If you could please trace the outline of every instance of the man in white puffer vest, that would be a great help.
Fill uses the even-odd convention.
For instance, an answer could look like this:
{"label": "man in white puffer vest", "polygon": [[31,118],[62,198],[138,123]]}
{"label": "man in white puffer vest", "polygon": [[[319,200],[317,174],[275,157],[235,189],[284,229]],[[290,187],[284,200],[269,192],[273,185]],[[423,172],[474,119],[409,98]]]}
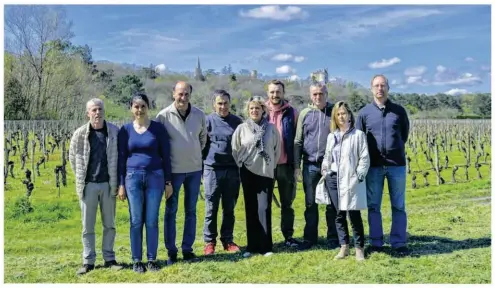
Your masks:
{"label": "man in white puffer vest", "polygon": [[115,260],[114,245],[116,232],[115,224],[117,185],[117,160],[118,156],[117,141],[118,127],[104,120],[104,104],[101,99],[95,98],[87,102],[86,109],[89,122],[78,128],[74,133],[71,139],[69,151],[69,161],[72,169],[75,174],[76,190],[80,204],[82,220],[83,266],[77,271],[77,275],[85,274],[94,269],[96,260],[95,237],[95,226],[98,204],[100,205],[103,228],[102,254],[105,262],[103,267],[109,267],[115,270],[123,269]]}

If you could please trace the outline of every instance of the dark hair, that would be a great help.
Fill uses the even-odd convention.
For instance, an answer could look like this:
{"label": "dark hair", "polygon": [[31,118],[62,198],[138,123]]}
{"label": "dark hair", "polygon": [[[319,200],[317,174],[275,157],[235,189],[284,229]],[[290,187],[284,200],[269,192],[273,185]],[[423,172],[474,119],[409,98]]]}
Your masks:
{"label": "dark hair", "polygon": [[130,103],[130,107],[132,107],[132,104],[137,100],[143,100],[146,104],[148,108],[150,107],[149,102],[148,96],[145,94],[141,92],[136,92],[132,97]]}
{"label": "dark hair", "polygon": [[283,82],[279,80],[275,79],[273,81],[272,79],[269,83],[269,85],[272,84],[276,85],[280,85],[282,88],[284,94],[285,92],[285,86]]}
{"label": "dark hair", "polygon": [[218,89],[213,91],[213,97],[212,101],[214,105],[216,98],[216,97],[220,96],[221,97],[227,97],[229,99],[229,103],[231,101],[231,97],[229,93],[226,91],[222,89]]}

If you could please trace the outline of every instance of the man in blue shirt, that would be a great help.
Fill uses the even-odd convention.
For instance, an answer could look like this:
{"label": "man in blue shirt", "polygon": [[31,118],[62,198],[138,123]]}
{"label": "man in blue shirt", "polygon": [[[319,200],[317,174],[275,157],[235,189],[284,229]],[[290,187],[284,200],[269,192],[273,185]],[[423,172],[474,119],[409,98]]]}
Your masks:
{"label": "man in blue shirt", "polygon": [[390,235],[390,243],[393,249],[400,255],[408,255],[406,229],[407,231],[407,218],[405,208],[406,173],[405,148],[409,133],[409,119],[404,108],[388,99],[389,86],[387,78],[382,75],[375,75],[371,81],[371,88],[374,98],[372,103],[368,104],[360,110],[356,123],[356,127],[366,133],[370,158],[370,167],[366,178],[367,192],[369,232],[371,243],[371,252],[383,251],[383,232],[381,210],[381,205],[385,177],[387,180],[392,210],[392,223]]}
{"label": "man in blue shirt", "polygon": [[242,121],[239,117],[230,113],[230,95],[224,90],[215,90],[213,94],[213,106],[215,111],[207,116],[206,122],[207,132],[207,140],[205,148],[203,149],[204,169],[204,186],[206,207],[205,211],[204,232],[203,230],[205,244],[204,251],[204,255],[211,255],[215,252],[217,232],[217,216],[220,204],[220,199],[222,202],[222,224],[220,232],[220,239],[225,250],[229,252],[236,252],[240,251],[238,245],[233,242],[233,232],[235,220],[234,211],[239,194],[240,184],[240,179],[239,170],[233,158],[231,145],[232,135],[237,127]]}

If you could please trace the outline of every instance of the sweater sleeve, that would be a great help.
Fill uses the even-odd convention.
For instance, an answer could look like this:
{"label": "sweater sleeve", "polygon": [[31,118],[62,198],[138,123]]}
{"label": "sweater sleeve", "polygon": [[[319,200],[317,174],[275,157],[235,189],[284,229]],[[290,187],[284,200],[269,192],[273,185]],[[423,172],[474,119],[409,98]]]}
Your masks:
{"label": "sweater sleeve", "polygon": [[164,125],[160,124],[162,123],[157,122],[159,128],[159,132],[158,134],[159,136],[160,152],[162,159],[162,166],[164,173],[165,178],[165,182],[171,182],[172,180],[172,173],[170,151],[171,151],[170,144],[170,138],[167,130]]}
{"label": "sweater sleeve", "polygon": [[205,148],[208,136],[207,133],[206,122],[206,118],[204,114],[201,120],[201,130],[199,135],[199,139],[201,147],[201,151],[202,150]]}
{"label": "sweater sleeve", "polygon": [[129,135],[127,130],[126,129],[126,125],[123,125],[120,129],[118,135],[118,175],[119,185],[125,185],[126,165],[127,160],[128,156],[128,145]]}
{"label": "sweater sleeve", "polygon": [[364,180],[366,176],[370,166],[370,160],[368,148],[366,135],[363,133],[359,133],[358,136],[358,152],[357,150],[358,158],[358,166],[356,170],[357,175],[359,180],[362,181]]}
{"label": "sweater sleeve", "polygon": [[365,133],[367,133],[366,128],[365,118],[363,114],[363,110],[362,108],[360,112],[359,110],[358,118],[357,116],[355,127],[356,125],[356,129],[363,131]]}
{"label": "sweater sleeve", "polygon": [[402,119],[401,136],[404,143],[406,143],[408,139],[410,128],[410,124],[407,113],[404,108]]}
{"label": "sweater sleeve", "polygon": [[241,163],[239,161],[239,155],[241,143],[240,136],[241,125],[239,125],[234,132],[232,136],[231,146],[232,148],[232,154],[233,158],[236,163],[238,167],[241,167]]}

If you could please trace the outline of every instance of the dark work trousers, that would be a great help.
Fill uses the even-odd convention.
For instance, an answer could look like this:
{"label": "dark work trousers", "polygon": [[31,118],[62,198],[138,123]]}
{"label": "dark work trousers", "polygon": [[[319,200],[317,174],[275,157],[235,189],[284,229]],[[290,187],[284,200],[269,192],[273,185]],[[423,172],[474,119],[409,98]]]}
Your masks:
{"label": "dark work trousers", "polygon": [[[305,202],[306,208],[304,214],[306,223],[304,230],[304,240],[311,242],[312,244],[316,244],[318,239],[318,225],[319,219],[318,206],[315,202],[315,197],[316,187],[321,177],[321,163],[309,162],[305,162],[303,165],[303,185],[305,196]],[[325,214],[327,226],[327,241],[338,241],[338,238],[335,223],[335,216],[336,218],[335,210],[330,207],[330,205],[327,205]]]}
{"label": "dark work trousers", "polygon": [[296,194],[296,183],[294,173],[294,167],[290,164],[278,164],[275,173],[275,178],[273,183],[277,182],[281,207],[281,230],[283,235],[286,240],[293,237],[294,231],[294,220],[295,216],[294,211],[292,204],[295,198]]}
{"label": "dark work trousers", "polygon": [[349,216],[353,232],[354,239],[355,241],[355,245],[359,247],[364,247],[364,229],[362,220],[360,210],[339,210],[338,204],[337,177],[337,173],[332,171],[331,171],[326,175],[325,179],[327,191],[329,192],[331,200],[330,208],[335,211],[336,215],[335,220],[336,227],[340,245],[349,244],[349,233],[347,221],[347,213]]}
{"label": "dark work trousers", "polygon": [[273,179],[257,175],[248,170],[244,165],[240,170],[240,174],[245,204],[246,218],[247,242],[247,252],[264,254],[272,251],[273,247],[271,221],[271,207],[273,188]]}
{"label": "dark work trousers", "polygon": [[205,242],[215,242],[218,235],[217,226],[217,216],[221,200],[222,206],[222,223],[220,231],[220,241],[225,244],[233,242],[233,233],[235,220],[234,211],[238,199],[240,186],[239,167],[233,167],[209,169],[205,169],[203,176],[204,181],[205,201],[206,208],[203,234]]}

